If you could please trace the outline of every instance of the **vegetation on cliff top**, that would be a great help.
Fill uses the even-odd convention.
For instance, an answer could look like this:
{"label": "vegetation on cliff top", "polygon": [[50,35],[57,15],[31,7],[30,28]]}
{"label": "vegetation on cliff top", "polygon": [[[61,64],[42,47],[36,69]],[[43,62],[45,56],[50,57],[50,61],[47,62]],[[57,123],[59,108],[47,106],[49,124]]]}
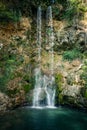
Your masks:
{"label": "vegetation on cliff top", "polygon": [[37,0],[31,0],[33,1],[27,0],[22,0],[24,1],[16,0],[10,0],[12,1],[5,0],[1,0],[0,5],[0,22],[4,21],[5,22],[14,21],[12,22],[17,22],[20,18],[20,11],[22,15],[24,15],[31,16],[36,14],[37,7],[40,5],[45,9],[49,5],[53,4],[53,8],[54,16],[58,19],[67,19],[72,20],[73,17],[77,17],[81,18],[82,15],[83,17],[84,12],[87,11],[87,6],[85,5],[85,1],[83,4],[81,0],[54,0],[54,2],[51,0],[41,0],[43,1]]}

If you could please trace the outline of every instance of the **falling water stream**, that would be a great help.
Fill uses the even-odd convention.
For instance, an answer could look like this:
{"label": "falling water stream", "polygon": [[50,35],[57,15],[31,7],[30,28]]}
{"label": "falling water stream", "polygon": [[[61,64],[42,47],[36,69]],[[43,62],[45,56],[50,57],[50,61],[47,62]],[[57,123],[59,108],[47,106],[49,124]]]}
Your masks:
{"label": "falling water stream", "polygon": [[38,7],[37,14],[37,39],[38,55],[38,68],[36,68],[34,74],[35,72],[35,86],[33,94],[33,107],[40,107],[44,106],[49,107],[54,107],[55,103],[55,88],[54,86],[55,80],[53,76],[53,70],[54,56],[53,51],[54,39],[53,30],[52,15],[52,9],[50,5],[47,10],[46,19],[46,25],[47,23],[46,28],[48,29],[46,29],[48,34],[47,34],[48,36],[46,38],[48,42],[49,46],[49,50],[48,54],[49,58],[49,70],[50,74],[49,76],[43,75],[42,76],[41,69],[41,48],[42,50],[41,46],[42,42],[41,41],[42,37],[41,39],[41,22],[42,24],[41,19],[41,7]]}
{"label": "falling water stream", "polygon": [[[46,17],[46,43],[48,47],[49,66],[48,71],[49,69],[49,76],[45,74],[42,74],[41,65],[42,56],[41,58],[42,44],[42,34],[41,36],[42,28],[42,23],[41,18],[42,14],[41,7],[38,7],[37,14],[37,57],[37,66],[34,71],[35,77],[35,84],[33,93],[33,108],[29,107],[20,107],[11,111],[6,112],[4,115],[0,115],[0,130],[86,130],[87,128],[87,112],[76,109],[77,110],[59,106],[54,109],[50,109],[50,108],[54,108],[55,104],[55,79],[53,75],[54,75],[54,49],[53,51],[54,41],[53,25],[52,18],[52,9],[50,5],[47,10]],[[85,30],[85,45],[87,45],[87,30]],[[38,108],[38,107],[41,109],[32,109],[34,108]],[[54,2],[54,0],[51,1]]]}
{"label": "falling water stream", "polygon": [[53,76],[54,72],[54,53],[53,49],[54,43],[54,38],[53,27],[52,12],[52,8],[50,5],[47,10],[46,21],[46,27],[47,27],[46,31],[47,35],[46,33],[47,37],[47,40],[45,40],[49,43],[47,43],[49,46],[49,69],[50,73],[49,78],[49,85],[47,86],[51,86],[47,88],[46,86],[47,89],[46,89],[48,104],[48,106],[54,106],[55,102],[55,91],[54,86],[55,80]]}
{"label": "falling water stream", "polygon": [[35,86],[33,94],[33,107],[36,107],[37,106],[38,108],[39,104],[39,97],[41,90],[42,77],[41,72],[41,67],[40,69],[41,62],[40,64],[41,60],[41,7],[38,7],[37,14],[37,41],[38,55],[38,66],[40,67],[36,68],[34,74],[35,72]]}

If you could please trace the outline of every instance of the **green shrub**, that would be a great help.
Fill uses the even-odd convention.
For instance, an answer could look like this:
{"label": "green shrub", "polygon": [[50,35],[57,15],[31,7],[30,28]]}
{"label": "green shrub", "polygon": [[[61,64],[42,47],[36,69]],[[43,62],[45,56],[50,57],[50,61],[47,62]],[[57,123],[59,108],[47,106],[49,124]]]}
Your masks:
{"label": "green shrub", "polygon": [[8,8],[6,4],[1,2],[0,3],[0,22],[4,23],[12,21],[13,22],[18,22],[20,20],[21,14],[20,16],[20,11],[18,10],[19,11],[14,11]]}
{"label": "green shrub", "polygon": [[58,73],[57,75],[56,73],[55,80],[57,87],[58,92],[61,91],[62,84],[63,78],[62,74],[60,73]]}
{"label": "green shrub", "polygon": [[6,86],[7,78],[4,76],[0,76],[0,91],[4,92],[6,90]]}
{"label": "green shrub", "polygon": [[87,100],[87,88],[84,94],[84,96]]}
{"label": "green shrub", "polygon": [[32,89],[33,89],[33,87],[35,83],[34,77],[29,75],[29,73],[28,73],[24,75],[22,80],[24,85],[23,85],[25,89],[25,91]]}
{"label": "green shrub", "polygon": [[60,13],[60,12],[59,8],[54,6],[52,10],[53,10],[53,17],[57,18],[57,17]]}
{"label": "green shrub", "polygon": [[31,84],[26,84],[23,86],[25,93],[28,93],[31,88]]}
{"label": "green shrub", "polygon": [[63,97],[62,93],[63,87],[62,89],[63,79],[63,75],[61,73],[57,73],[59,74],[56,74],[55,78],[56,88],[56,103],[58,103],[58,104],[62,102],[63,102]]}
{"label": "green shrub", "polygon": [[2,49],[0,52],[0,71],[1,69],[0,76],[0,91],[1,91],[5,92],[7,88],[7,85],[9,81],[14,79],[16,77],[22,77],[22,75],[18,75],[17,72],[18,67],[23,64],[24,58],[22,56],[17,54],[11,53],[12,50],[14,50],[14,48],[11,49],[10,46],[11,45],[7,46],[6,46],[3,48]]}
{"label": "green shrub", "polygon": [[74,50],[65,51],[63,54],[63,59],[66,60],[71,61],[78,58],[82,58],[82,55],[80,51],[76,49],[72,49]]}
{"label": "green shrub", "polygon": [[68,7],[63,14],[62,18],[63,17],[65,19],[72,20],[73,16],[74,17],[76,13],[76,7],[74,6],[70,6],[72,7]]}
{"label": "green shrub", "polygon": [[86,12],[87,11],[87,7],[85,3],[83,5],[81,1],[82,0],[69,0],[68,3],[68,4],[63,14],[63,18],[64,18],[68,20],[72,20],[74,16],[75,17],[76,16],[77,17],[78,13],[80,17],[79,17],[77,18],[81,18],[82,15],[83,17],[85,11]]}
{"label": "green shrub", "polygon": [[85,61],[84,64],[85,65],[81,68],[83,69],[83,73],[80,75],[82,76],[80,76],[84,83],[85,88],[87,88],[87,61]]}
{"label": "green shrub", "polygon": [[63,77],[61,73],[57,73],[59,74],[56,74],[55,78],[56,82],[57,83],[61,82]]}

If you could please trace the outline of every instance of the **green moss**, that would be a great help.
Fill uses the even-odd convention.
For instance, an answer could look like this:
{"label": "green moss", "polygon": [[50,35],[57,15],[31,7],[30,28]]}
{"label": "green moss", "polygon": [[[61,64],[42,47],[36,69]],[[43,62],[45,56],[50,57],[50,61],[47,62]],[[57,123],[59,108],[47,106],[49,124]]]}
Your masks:
{"label": "green moss", "polygon": [[23,84],[23,88],[25,92],[26,93],[27,93],[31,90],[33,89],[34,83],[34,77],[30,76],[29,74],[25,74],[22,80]]}
{"label": "green moss", "polygon": [[31,84],[27,84],[23,86],[23,88],[26,94],[27,93],[31,90]]}
{"label": "green moss", "polygon": [[63,95],[60,93],[58,97],[58,101],[61,105],[62,102],[63,105]]}
{"label": "green moss", "polygon": [[25,74],[27,75],[24,75],[23,80],[27,82],[29,82],[30,81],[29,74]]}
{"label": "green moss", "polygon": [[56,102],[61,103],[63,101],[63,97],[61,93],[62,91],[63,78],[63,75],[61,73],[57,73],[59,74],[56,74],[55,78],[56,88]]}
{"label": "green moss", "polygon": [[84,94],[84,96],[87,100],[87,89]]}
{"label": "green moss", "polygon": [[[1,72],[0,77],[0,89],[2,92],[6,92],[7,87],[6,87],[10,80],[14,80],[15,77],[19,77],[21,76],[17,75],[18,68],[21,64],[22,66],[23,60],[22,56],[21,56],[17,54],[11,53],[12,52],[10,51],[15,49],[10,47],[11,43],[10,45],[6,46],[3,48],[2,49],[0,52],[0,62],[1,60],[0,65]],[[14,93],[16,92],[11,92]]]}
{"label": "green moss", "polygon": [[56,74],[55,79],[56,84],[59,89],[61,88],[63,79],[63,75],[61,73],[57,73],[59,74]]}

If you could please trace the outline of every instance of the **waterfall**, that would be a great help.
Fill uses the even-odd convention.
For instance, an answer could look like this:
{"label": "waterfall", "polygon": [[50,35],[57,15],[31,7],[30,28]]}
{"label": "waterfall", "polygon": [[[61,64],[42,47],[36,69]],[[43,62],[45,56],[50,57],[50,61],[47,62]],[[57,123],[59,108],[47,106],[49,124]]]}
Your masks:
{"label": "waterfall", "polygon": [[34,72],[35,76],[35,85],[33,93],[33,107],[39,107],[43,106],[48,107],[52,107],[50,108],[54,107],[55,103],[55,80],[53,75],[54,71],[53,69],[54,60],[53,48],[54,42],[53,26],[52,19],[52,9],[50,5],[47,10],[46,25],[47,25],[46,28],[47,32],[46,33],[46,41],[48,42],[49,46],[49,54],[48,52],[49,58],[49,70],[50,74],[49,76],[43,75],[41,73],[41,43],[42,45],[41,40],[41,7],[38,7],[37,16],[37,39],[38,55],[38,68],[36,68]]}
{"label": "waterfall", "polygon": [[35,86],[33,94],[33,106],[39,106],[39,97],[41,90],[41,83],[42,79],[41,76],[42,78],[40,65],[41,59],[41,7],[38,7],[37,14],[37,41],[38,55],[38,63],[39,67],[35,69],[35,73],[34,71],[35,75]]}
{"label": "waterfall", "polygon": [[37,16],[37,40],[38,54],[38,60],[40,66],[41,58],[41,7],[38,7]]}
{"label": "waterfall", "polygon": [[49,63],[50,67],[48,68],[50,68],[50,72],[52,73],[50,73],[52,77],[53,73],[53,69],[54,67],[53,68],[54,62],[54,56],[53,52],[54,40],[53,26],[52,15],[52,9],[50,5],[47,10],[47,15],[46,19],[47,23],[46,22],[47,26],[47,31],[48,39],[47,37],[48,41],[47,39],[49,46],[49,61],[50,59]]}
{"label": "waterfall", "polygon": [[[47,11],[46,15],[47,13],[46,18],[46,29],[47,27],[46,32],[46,36],[47,40],[46,40],[49,47],[49,70],[50,72],[48,85],[46,87],[46,92],[47,96],[48,106],[54,106],[55,100],[55,91],[54,86],[55,80],[53,76],[54,72],[54,53],[53,49],[54,43],[54,39],[53,26],[53,22],[52,18],[53,20],[52,15],[52,8],[50,5],[47,10]],[[48,86],[50,87],[47,87]]]}

